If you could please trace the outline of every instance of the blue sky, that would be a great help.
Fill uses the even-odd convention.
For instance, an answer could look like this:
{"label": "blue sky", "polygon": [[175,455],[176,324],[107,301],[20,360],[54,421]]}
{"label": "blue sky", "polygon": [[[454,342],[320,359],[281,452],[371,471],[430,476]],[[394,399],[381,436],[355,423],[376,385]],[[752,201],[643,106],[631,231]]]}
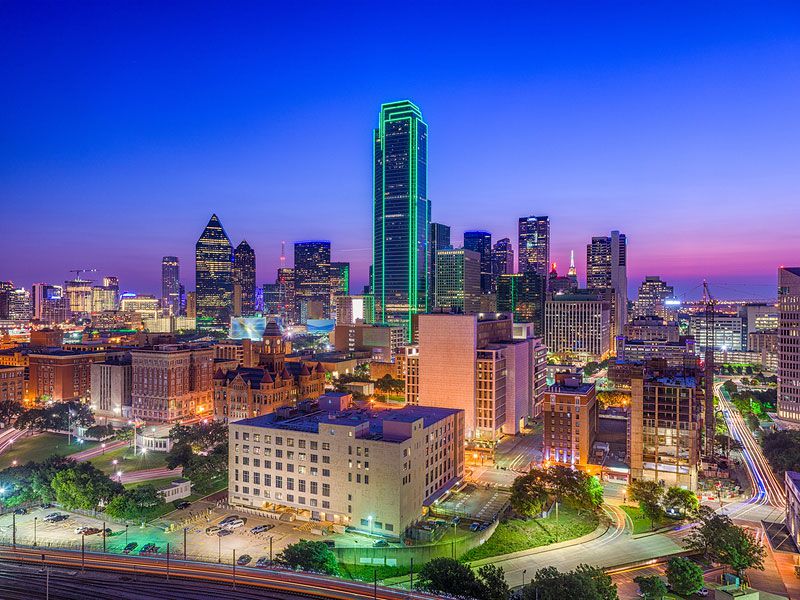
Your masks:
{"label": "blue sky", "polygon": [[628,234],[632,288],[647,274],[661,275],[691,296],[706,276],[722,296],[774,296],[776,266],[800,263],[798,154],[800,78],[800,9],[796,4],[759,2],[359,3],[4,2],[0,4],[0,176],[0,277],[21,284],[67,279],[69,269],[89,267],[120,276],[123,288],[157,292],[162,254],[180,256],[186,289],[193,289],[193,245],[212,212],[217,213],[235,244],[245,237],[257,252],[259,282],[273,282],[282,240],[332,239],[334,259],[352,261],[354,282],[364,285],[370,258],[371,136],[381,102],[409,97],[420,106],[429,125],[429,190],[434,220],[452,225],[456,240],[465,229],[485,229],[516,242],[515,219],[528,213],[551,216],[554,259],[563,270],[574,248],[581,275],[587,240],[616,228]]}

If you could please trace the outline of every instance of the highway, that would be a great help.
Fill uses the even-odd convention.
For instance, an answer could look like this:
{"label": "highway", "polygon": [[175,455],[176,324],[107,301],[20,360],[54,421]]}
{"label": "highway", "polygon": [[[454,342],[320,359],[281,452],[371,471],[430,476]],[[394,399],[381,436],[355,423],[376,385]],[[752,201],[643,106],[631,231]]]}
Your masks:
{"label": "highway", "polygon": [[168,562],[166,557],[144,557],[136,555],[117,555],[86,552],[84,562],[80,551],[62,550],[47,550],[44,555],[38,550],[28,548],[1,546],[0,551],[0,560],[47,567],[66,568],[75,571],[81,571],[84,564],[85,569],[126,574],[132,577],[151,575],[184,579],[189,581],[252,587],[287,594],[303,595],[314,598],[327,598],[337,600],[406,600],[431,600],[434,596],[418,592],[412,592],[376,586],[365,583],[347,581],[310,573],[231,566],[212,563],[186,562],[173,559]]}

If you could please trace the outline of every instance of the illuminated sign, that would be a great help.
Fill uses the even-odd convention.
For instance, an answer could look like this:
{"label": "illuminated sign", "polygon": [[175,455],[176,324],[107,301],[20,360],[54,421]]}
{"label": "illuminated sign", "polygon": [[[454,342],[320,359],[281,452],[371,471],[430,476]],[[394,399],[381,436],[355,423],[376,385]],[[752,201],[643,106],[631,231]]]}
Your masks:
{"label": "illuminated sign", "polygon": [[232,317],[230,327],[229,338],[238,340],[243,339],[249,339],[255,341],[261,341],[266,327],[266,318],[262,317]]}

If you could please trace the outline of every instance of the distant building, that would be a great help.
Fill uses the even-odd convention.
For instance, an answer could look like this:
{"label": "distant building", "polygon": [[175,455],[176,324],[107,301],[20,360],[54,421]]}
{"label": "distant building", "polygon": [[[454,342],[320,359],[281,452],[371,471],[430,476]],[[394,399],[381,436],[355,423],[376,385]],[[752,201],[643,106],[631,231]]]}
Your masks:
{"label": "distant building", "polygon": [[631,339],[649,341],[657,341],[678,342],[680,335],[677,323],[666,323],[658,316],[635,317],[630,323],[626,324],[623,330],[623,334],[627,339]]}
{"label": "distant building", "polygon": [[350,290],[350,262],[332,262],[330,272],[331,281],[330,288],[331,300],[330,298],[331,314],[331,318],[337,318],[336,311],[338,298],[349,296]]}
{"label": "distant building", "polygon": [[527,217],[520,217],[518,223],[518,273],[534,272],[544,277],[548,274],[550,262],[550,224],[548,216],[531,216]]}
{"label": "distant building", "polygon": [[633,318],[644,317],[658,317],[666,322],[670,320],[670,315],[666,302],[674,297],[674,288],[668,285],[658,276],[647,276],[639,289],[637,299],[634,304],[633,313]]}
{"label": "distant building", "polygon": [[119,421],[130,418],[132,401],[132,363],[129,355],[124,355],[91,364],[91,404],[97,418]]}
{"label": "distant building", "polygon": [[285,323],[290,324],[296,324],[299,320],[295,297],[295,287],[294,268],[283,267],[278,269],[277,279],[276,282],[279,286],[280,302],[280,309],[278,313]]}
{"label": "distant building", "polygon": [[58,329],[48,329],[32,330],[30,334],[30,346],[42,348],[56,348],[61,346],[63,342],[63,331]]}
{"label": "distant building", "polygon": [[46,398],[55,401],[75,400],[88,397],[91,391],[91,368],[93,363],[106,360],[107,352],[91,352],[60,350],[43,350],[30,353],[28,357],[29,365],[29,393],[32,398]]}
{"label": "distant building", "polygon": [[643,362],[653,359],[662,359],[666,365],[677,368],[686,366],[695,369],[698,365],[698,356],[696,352],[696,343],[692,337],[682,338],[678,341],[644,340],[628,339],[623,336],[618,338],[616,361]]}
{"label": "distant building", "polygon": [[800,473],[793,471],[786,471],[784,477],[784,487],[786,491],[786,507],[785,524],[795,545],[800,547]]}
{"label": "distant building", "polygon": [[346,325],[355,324],[360,322],[368,324],[373,323],[375,318],[374,298],[370,295],[355,295],[353,296],[341,296],[336,299],[336,318],[337,324]]}
{"label": "distant building", "polygon": [[30,321],[33,313],[32,308],[31,296],[29,291],[23,288],[18,288],[7,292],[7,319],[15,321]]}
{"label": "distant building", "polygon": [[256,314],[255,304],[256,300],[256,258],[254,249],[244,240],[234,249],[232,278],[233,284],[233,316],[252,316]]}
{"label": "distant building", "polygon": [[162,312],[161,303],[159,299],[152,295],[123,295],[120,305],[120,309],[124,312],[131,312],[136,314],[141,322],[146,319],[155,319],[161,316]]}
{"label": "distant building", "polygon": [[380,324],[341,324],[337,323],[334,330],[334,345],[337,352],[357,353],[364,352],[369,352],[372,359],[382,362],[391,362],[402,347],[406,344],[404,327],[396,325]]}
{"label": "distant building", "polygon": [[542,337],[545,329],[544,321],[547,284],[547,277],[534,271],[529,271],[524,273],[510,274],[503,274],[498,277],[498,285],[496,301],[496,311],[501,312],[509,312],[513,314],[515,321],[533,323],[536,335]]}
{"label": "distant building", "polygon": [[800,335],[800,267],[781,267],[778,272],[778,312],[779,316],[778,331],[778,392],[777,409],[780,418],[800,422],[800,345],[797,340]]}
{"label": "distant building", "polygon": [[21,366],[0,365],[0,402],[4,402],[8,401],[21,403],[24,399],[25,381],[25,368]]}
{"label": "distant building", "polygon": [[482,289],[481,256],[476,252],[465,248],[452,250],[440,250],[437,254],[437,271],[435,279],[436,287],[435,295],[437,308],[450,312],[463,313],[474,313],[480,311],[480,297]]}
{"label": "distant building", "polygon": [[557,263],[553,262],[549,273],[547,286],[550,293],[555,294],[567,293],[576,291],[578,287],[576,278],[569,275],[559,276],[557,269]]}
{"label": "distant building", "polygon": [[224,334],[228,330],[233,307],[233,248],[229,238],[216,214],[214,213],[196,244],[196,315],[198,331],[203,333]]}
{"label": "distant building", "polygon": [[327,401],[327,396],[320,399],[318,411],[312,405],[297,411],[280,412],[239,421],[229,426],[229,475],[228,500],[231,505],[263,510],[276,519],[280,514],[297,515],[306,520],[328,521],[341,528],[349,527],[367,533],[395,539],[402,537],[408,528],[422,518],[429,505],[464,477],[463,412],[439,408],[415,407],[380,411],[344,410],[337,398]]}
{"label": "distant building", "polygon": [[479,255],[480,277],[480,287],[481,293],[491,293],[494,291],[493,286],[493,266],[492,243],[491,233],[484,231],[465,231],[463,241],[463,245],[464,249],[475,252]]}
{"label": "distant building", "polygon": [[296,305],[296,311],[301,323],[305,323],[308,319],[326,319],[331,317],[331,246],[329,241],[305,241],[294,243],[294,294]]}
{"label": "distant building", "polygon": [[580,467],[584,467],[588,464],[597,433],[598,423],[598,412],[595,387],[594,383],[583,383],[580,377],[572,374],[557,375],[555,383],[546,389],[542,406],[544,429],[543,443],[545,460],[554,463]]}
{"label": "distant building", "polygon": [[618,231],[612,231],[610,236],[593,237],[591,241],[587,246],[587,288],[596,291],[610,291],[610,296],[612,316],[610,333],[612,340],[623,331],[624,326],[627,322],[627,237]]}
{"label": "distant building", "polygon": [[514,258],[514,250],[512,242],[509,238],[502,238],[495,243],[492,249],[492,271],[493,283],[492,290],[496,292],[497,286],[497,279],[500,275],[507,274],[515,273]]}
{"label": "distant building", "polygon": [[65,282],[64,289],[64,295],[66,296],[71,314],[79,318],[85,318],[89,316],[92,310],[92,281],[77,278]]}
{"label": "distant building", "polygon": [[179,259],[175,256],[163,256],[161,266],[161,272],[162,290],[161,301],[163,308],[169,310],[170,314],[175,315],[181,314],[180,272]]}
{"label": "distant building", "polygon": [[62,323],[66,321],[70,318],[70,313],[68,300],[64,294],[64,290],[62,286],[46,284],[47,283],[35,283],[32,287],[32,292],[33,318],[43,323],[52,324]]}
{"label": "distant building", "polygon": [[545,344],[551,353],[568,353],[583,361],[600,360],[609,353],[611,346],[610,338],[611,332],[611,304],[601,295],[584,289],[571,294],[556,295],[547,300],[545,306]]}
{"label": "distant building", "polygon": [[186,317],[196,319],[197,315],[196,292],[186,292]]}
{"label": "distant building", "polygon": [[437,223],[430,223],[429,248],[429,264],[430,280],[428,286],[430,293],[430,297],[428,303],[429,306],[435,306],[435,288],[436,258],[438,250],[452,249],[451,240],[451,231],[450,226]]}
{"label": "distant building", "polygon": [[739,315],[724,315],[719,313],[714,315],[713,322],[713,330],[709,330],[709,323],[705,314],[695,314],[690,317],[689,328],[689,334],[695,338],[699,352],[704,352],[708,348],[712,347],[716,350],[727,350],[740,351],[745,350],[746,342],[744,321]]}
{"label": "distant building", "polygon": [[277,283],[272,284],[264,284],[261,286],[262,294],[262,303],[261,312],[266,315],[281,316],[282,303],[281,286]]}

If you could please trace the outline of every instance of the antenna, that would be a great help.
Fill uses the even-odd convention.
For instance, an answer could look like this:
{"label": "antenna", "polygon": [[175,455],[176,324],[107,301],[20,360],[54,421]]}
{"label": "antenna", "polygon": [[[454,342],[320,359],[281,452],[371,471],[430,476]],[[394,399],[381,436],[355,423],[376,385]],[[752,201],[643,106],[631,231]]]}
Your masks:
{"label": "antenna", "polygon": [[286,261],[285,254],[285,246],[286,242],[285,241],[281,241],[281,245],[280,264],[282,268],[285,264],[285,259]]}

